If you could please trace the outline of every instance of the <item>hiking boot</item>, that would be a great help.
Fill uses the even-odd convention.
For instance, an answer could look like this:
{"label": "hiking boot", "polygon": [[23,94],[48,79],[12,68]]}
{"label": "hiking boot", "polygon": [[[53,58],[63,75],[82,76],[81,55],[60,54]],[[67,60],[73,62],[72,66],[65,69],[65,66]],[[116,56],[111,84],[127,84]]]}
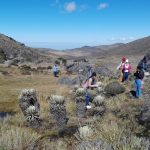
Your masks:
{"label": "hiking boot", "polygon": [[87,109],[91,109],[91,106],[89,105],[86,106]]}

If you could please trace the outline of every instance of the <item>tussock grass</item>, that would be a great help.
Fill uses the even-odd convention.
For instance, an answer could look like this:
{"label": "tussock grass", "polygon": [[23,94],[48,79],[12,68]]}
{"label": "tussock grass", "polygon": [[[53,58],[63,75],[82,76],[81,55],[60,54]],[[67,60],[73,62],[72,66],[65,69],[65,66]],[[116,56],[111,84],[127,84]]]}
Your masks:
{"label": "tussock grass", "polygon": [[[5,150],[13,149],[18,150],[29,149],[33,149],[33,146],[35,149],[50,150],[48,149],[57,150],[61,149],[63,150],[70,149],[74,149],[69,145],[75,145],[78,141],[75,137],[71,127],[79,127],[79,121],[76,115],[76,107],[75,98],[70,93],[69,87],[60,85],[57,84],[57,78],[55,78],[51,75],[35,75],[25,76],[18,74],[16,76],[14,75],[10,77],[0,77],[0,111],[18,112],[12,116],[7,116],[4,120],[0,122],[0,149],[7,149]],[[93,118],[88,116],[82,119],[82,125],[91,125],[94,134],[86,139],[92,141],[100,138],[112,146],[116,150],[148,150],[147,148],[149,143],[141,138],[136,136],[137,134],[142,133],[144,129],[136,122],[136,115],[138,115],[138,109],[144,103],[141,100],[137,101],[133,99],[128,99],[126,94],[124,93],[118,95],[114,97],[105,98],[106,106],[106,113],[102,117],[98,118]],[[18,101],[17,99],[19,94],[22,89],[27,89],[29,88],[35,89],[37,92],[37,97],[40,104],[40,115],[42,122],[42,126],[38,129],[29,129],[26,124],[25,119],[18,106]],[[65,97],[66,102],[67,116],[69,117],[69,121],[65,131],[65,136],[60,136],[54,120],[51,115],[48,102],[46,98],[51,95],[61,95]],[[103,86],[110,82],[115,81],[115,79],[106,78],[103,82]],[[126,84],[125,86],[130,89],[130,84]]]}
{"label": "tussock grass", "polygon": [[0,139],[0,149],[2,149],[11,150],[9,149],[21,150],[25,149],[28,145],[30,147],[34,146],[34,141],[40,136],[35,132],[34,132],[31,130],[27,128],[22,128],[11,126],[9,126],[5,124],[6,125],[1,126],[0,129],[1,134],[0,135],[1,136]]}

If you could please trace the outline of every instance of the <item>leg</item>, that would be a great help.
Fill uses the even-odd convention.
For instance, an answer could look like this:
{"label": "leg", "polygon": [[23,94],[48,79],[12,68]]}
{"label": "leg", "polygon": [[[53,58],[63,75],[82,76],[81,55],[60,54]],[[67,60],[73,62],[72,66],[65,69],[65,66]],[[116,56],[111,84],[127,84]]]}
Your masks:
{"label": "leg", "polygon": [[123,72],[123,75],[122,82],[126,81],[125,80],[125,72]]}
{"label": "leg", "polygon": [[137,80],[135,80],[135,85],[136,97],[138,97],[138,89]]}
{"label": "leg", "polygon": [[141,94],[141,89],[142,83],[140,79],[137,80],[137,85],[138,97],[140,97],[142,93]]}
{"label": "leg", "polygon": [[54,77],[57,77],[57,72],[54,72]]}
{"label": "leg", "polygon": [[127,81],[128,79],[128,72],[125,72],[124,75],[124,81]]}
{"label": "leg", "polygon": [[90,99],[90,97],[87,93],[86,95],[86,106],[89,105]]}

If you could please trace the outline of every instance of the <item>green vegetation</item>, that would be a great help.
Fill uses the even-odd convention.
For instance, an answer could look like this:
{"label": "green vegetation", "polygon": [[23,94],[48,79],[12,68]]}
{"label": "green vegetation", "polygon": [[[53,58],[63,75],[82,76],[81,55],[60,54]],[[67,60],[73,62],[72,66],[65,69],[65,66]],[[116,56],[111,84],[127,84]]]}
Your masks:
{"label": "green vegetation", "polygon": [[[125,84],[126,91],[115,96],[103,97],[99,96],[94,99],[93,103],[97,108],[103,106],[105,110],[99,117],[92,116],[92,109],[86,112],[85,113],[85,117],[79,119],[76,115],[76,112],[80,107],[79,103],[83,103],[85,105],[83,96],[85,91],[81,88],[76,91],[76,95],[70,94],[70,89],[66,86],[58,86],[57,83],[58,79],[54,78],[51,74],[43,75],[44,74],[36,75],[23,75],[15,68],[0,68],[0,70],[4,70],[12,73],[12,76],[0,76],[0,93],[1,97],[0,102],[0,111],[16,112],[15,115],[5,117],[3,121],[0,121],[0,149],[7,150],[13,149],[17,150],[30,149],[41,149],[50,150],[48,149],[57,150],[76,149],[81,143],[83,147],[86,147],[86,142],[88,142],[90,147],[95,148],[93,143],[98,140],[102,140],[104,144],[103,147],[105,150],[105,145],[111,147],[115,150],[148,150],[150,144],[148,140],[144,138],[145,134],[145,128],[137,123],[137,118],[139,114],[139,109],[143,104],[143,100],[129,99],[127,95],[128,90],[131,88],[131,84]],[[42,121],[42,126],[37,129],[30,129],[27,125],[26,121],[20,109],[19,108],[18,97],[22,89],[32,89],[30,88],[37,90],[37,98],[40,105],[40,117]],[[63,95],[65,99],[66,112],[69,119],[67,124],[65,128],[61,132],[56,125],[56,121],[53,117],[57,111],[52,115],[50,112],[49,95]],[[100,83],[104,86],[112,83],[113,79],[106,78]],[[60,104],[65,102],[62,99],[56,100],[56,107],[63,107]],[[149,133],[147,130],[147,137],[149,137]],[[60,106],[57,106],[57,103],[59,103]]]}

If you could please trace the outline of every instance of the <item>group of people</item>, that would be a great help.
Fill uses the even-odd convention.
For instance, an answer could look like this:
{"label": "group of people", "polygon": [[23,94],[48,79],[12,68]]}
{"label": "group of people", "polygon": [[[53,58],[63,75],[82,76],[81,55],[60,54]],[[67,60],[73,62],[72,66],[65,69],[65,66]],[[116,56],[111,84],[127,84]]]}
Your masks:
{"label": "group of people", "polygon": [[[144,77],[144,71],[148,70],[147,69],[147,59],[145,56],[140,62],[137,67],[136,70],[135,74],[134,72],[135,80],[135,84],[134,82],[135,86],[136,98],[140,98],[142,94],[143,81]],[[117,70],[120,70],[120,76],[119,80],[122,82],[127,81],[128,79],[128,77],[131,72],[131,64],[130,64],[128,59],[125,57],[123,57],[121,62],[117,68]]]}
{"label": "group of people", "polygon": [[[134,72],[135,80],[134,82],[135,86],[136,98],[140,98],[142,94],[142,87],[144,76],[144,71],[148,70],[147,69],[147,59],[145,56],[140,62],[137,67],[136,70],[135,74]],[[96,83],[96,74],[94,71],[93,74],[90,70],[90,75],[85,81],[82,85],[83,89],[84,87],[86,91],[85,99],[86,103],[86,108],[89,109],[91,108],[90,103],[89,105],[90,101],[90,95],[88,91],[90,90],[88,89],[92,89],[98,87],[98,85]],[[132,69],[131,64],[130,64],[128,59],[126,57],[122,57],[122,58],[121,62],[117,68],[117,70],[120,70],[120,76],[119,78],[120,82],[124,82],[127,81]],[[58,75],[60,71],[59,67],[56,63],[53,67],[53,73],[54,77],[58,77]]]}
{"label": "group of people", "polygon": [[[142,94],[142,87],[144,76],[144,71],[148,70],[147,69],[147,61],[145,56],[138,65],[136,69],[136,72],[134,74],[135,79],[134,83],[135,85],[136,98],[140,98]],[[132,69],[131,64],[130,64],[128,59],[125,57],[123,57],[121,61],[121,62],[117,68],[119,71],[120,69],[120,76],[119,80],[122,82],[123,82],[127,81]],[[90,101],[90,96],[88,92],[88,89],[92,89],[98,87],[98,86],[95,81],[96,81],[96,74],[97,73],[93,72],[90,77],[88,77],[86,81],[83,83],[82,87],[86,89],[85,102],[86,100],[86,108],[89,109],[91,108],[90,103],[89,105]]]}

